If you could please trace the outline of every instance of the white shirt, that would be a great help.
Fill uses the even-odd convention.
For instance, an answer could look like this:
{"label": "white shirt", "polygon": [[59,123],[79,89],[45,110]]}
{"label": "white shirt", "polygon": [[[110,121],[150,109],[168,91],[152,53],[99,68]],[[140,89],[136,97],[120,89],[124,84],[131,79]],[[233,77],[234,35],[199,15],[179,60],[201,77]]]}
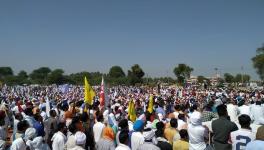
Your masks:
{"label": "white shirt", "polygon": [[66,137],[62,132],[58,131],[58,132],[54,134],[51,140],[52,142],[52,149],[55,150],[64,150],[64,146],[66,142],[67,138],[66,140]]}
{"label": "white shirt", "polygon": [[182,121],[184,120],[178,119],[177,123],[178,121],[178,125],[177,129],[180,131],[186,123],[187,122]]}
{"label": "white shirt", "polygon": [[252,119],[254,120],[254,124],[264,124],[264,111],[263,107],[262,107],[259,105],[256,105],[252,106],[251,115],[252,113]]}
{"label": "white shirt", "polygon": [[117,144],[119,145],[114,149],[117,150],[131,150],[128,146],[120,143],[121,144]]}
{"label": "white shirt", "polygon": [[239,107],[238,106],[239,114],[245,114],[249,116],[250,116],[250,107],[246,105],[243,105]]}
{"label": "white shirt", "polygon": [[209,132],[206,128],[201,125],[193,126],[195,125],[189,124],[188,126],[189,142],[189,150],[204,150],[206,148],[206,144],[204,140],[204,137],[208,137]]}
{"label": "white shirt", "polygon": [[14,141],[12,143],[10,150],[26,150],[27,146],[25,142],[24,142],[22,138],[19,138]]}
{"label": "white shirt", "polygon": [[235,105],[231,104],[227,104],[227,110],[228,114],[230,117],[230,121],[235,122],[237,121],[238,111],[238,107]]}
{"label": "white shirt", "polygon": [[96,123],[95,123],[93,127],[93,131],[94,135],[95,143],[97,143],[101,137],[101,136],[103,129],[105,126],[103,123],[99,122],[98,122]]}
{"label": "white shirt", "polygon": [[133,132],[131,138],[131,146],[132,150],[137,150],[141,144],[142,145],[144,142],[144,137],[142,133],[140,132]]}
{"label": "white shirt", "polygon": [[247,129],[244,129],[242,128],[236,131],[231,132],[230,135],[231,140],[232,144],[232,149],[236,150],[237,149],[241,150],[246,148],[246,146],[247,144],[255,139],[255,132],[254,134],[251,130]]}

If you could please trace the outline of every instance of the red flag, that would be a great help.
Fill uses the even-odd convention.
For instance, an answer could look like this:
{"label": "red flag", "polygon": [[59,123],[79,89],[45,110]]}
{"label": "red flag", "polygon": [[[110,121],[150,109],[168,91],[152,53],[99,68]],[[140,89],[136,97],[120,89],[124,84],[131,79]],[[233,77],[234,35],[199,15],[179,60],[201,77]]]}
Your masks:
{"label": "red flag", "polygon": [[100,92],[100,105],[102,108],[105,104],[105,98],[104,85],[104,78],[102,77],[101,87]]}

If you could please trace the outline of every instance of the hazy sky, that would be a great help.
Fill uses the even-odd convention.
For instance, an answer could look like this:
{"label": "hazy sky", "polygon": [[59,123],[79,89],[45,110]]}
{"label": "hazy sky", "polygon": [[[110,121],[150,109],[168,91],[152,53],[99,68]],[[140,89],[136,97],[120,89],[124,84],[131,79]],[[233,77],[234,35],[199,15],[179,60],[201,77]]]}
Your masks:
{"label": "hazy sky", "polygon": [[112,65],[119,65],[126,71],[134,64],[138,63],[148,75],[156,77],[161,76],[173,76],[173,68],[179,63],[185,63],[194,68],[194,75],[211,76],[214,72],[214,68],[218,67],[222,73],[228,72],[233,73],[241,73],[241,66],[244,66],[244,72],[252,75],[254,79],[258,78],[252,66],[251,58],[255,55],[256,49],[264,43],[264,0],[223,0],[219,1],[205,0],[191,0],[187,1],[165,0],[107,0],[103,1],[97,0],[44,0],[40,1],[34,0],[1,0],[0,5],[0,66],[11,66],[17,72],[23,69],[29,72],[41,66],[48,66],[53,69],[62,68],[68,73],[83,71],[98,71],[106,73]]}

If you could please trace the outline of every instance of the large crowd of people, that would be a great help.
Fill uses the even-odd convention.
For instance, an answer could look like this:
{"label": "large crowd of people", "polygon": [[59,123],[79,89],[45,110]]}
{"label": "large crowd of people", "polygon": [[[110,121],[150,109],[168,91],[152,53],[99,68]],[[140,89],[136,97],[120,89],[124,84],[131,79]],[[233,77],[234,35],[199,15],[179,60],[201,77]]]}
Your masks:
{"label": "large crowd of people", "polygon": [[[245,149],[250,150],[259,150],[264,149],[264,90],[242,90],[230,88],[208,88],[193,86],[184,87],[168,86],[157,86],[157,88],[143,87],[136,87],[118,86],[110,88],[105,91],[105,101],[104,105],[100,104],[100,87],[93,87],[97,94],[94,98],[93,105],[88,105],[84,103],[84,93],[83,86],[75,86],[71,85],[63,86],[57,86],[53,85],[49,86],[8,86],[4,85],[0,91],[0,150],[66,150],[144,150],[148,149],[153,150],[209,150],[213,149],[220,150],[241,150]],[[131,119],[129,107],[130,100],[134,102],[135,119]],[[153,98],[153,104],[150,104],[150,98]]]}

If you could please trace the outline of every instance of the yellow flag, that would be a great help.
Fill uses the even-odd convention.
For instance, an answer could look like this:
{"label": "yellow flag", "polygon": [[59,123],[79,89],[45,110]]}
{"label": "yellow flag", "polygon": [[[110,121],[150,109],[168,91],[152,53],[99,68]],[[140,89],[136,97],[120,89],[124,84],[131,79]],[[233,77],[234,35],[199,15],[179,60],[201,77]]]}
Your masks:
{"label": "yellow flag", "polygon": [[84,80],[85,84],[85,88],[84,86],[85,93],[84,102],[90,105],[94,104],[93,103],[93,99],[95,95],[95,93],[91,86],[89,84],[86,77],[85,78]]}
{"label": "yellow flag", "polygon": [[135,105],[133,101],[134,100],[130,100],[128,108],[129,119],[133,122],[136,121],[136,116]]}
{"label": "yellow flag", "polygon": [[152,94],[149,99],[148,107],[147,111],[148,109],[148,112],[152,113],[153,112],[153,108],[154,102]]}

